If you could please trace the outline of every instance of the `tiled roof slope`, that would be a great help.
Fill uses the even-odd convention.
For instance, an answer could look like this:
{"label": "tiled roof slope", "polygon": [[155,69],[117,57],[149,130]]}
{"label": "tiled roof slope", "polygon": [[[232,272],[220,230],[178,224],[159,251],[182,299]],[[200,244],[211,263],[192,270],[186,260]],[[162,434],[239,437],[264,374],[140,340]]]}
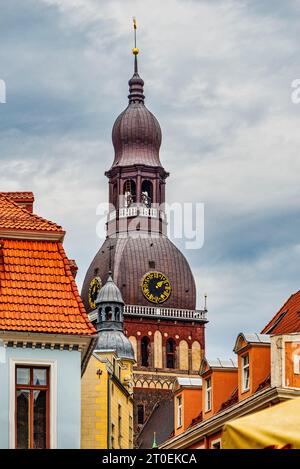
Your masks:
{"label": "tiled roof slope", "polygon": [[278,312],[264,328],[261,333],[280,334],[289,333],[300,332],[300,291],[298,291],[290,296],[290,297],[287,301],[281,308]]}
{"label": "tiled roof slope", "polygon": [[33,232],[59,233],[63,236],[64,232],[60,226],[43,218],[29,212],[12,201],[2,193],[0,193],[0,231],[7,230],[17,230]]}
{"label": "tiled roof slope", "polygon": [[95,333],[95,329],[88,319],[70,268],[68,259],[60,241],[55,241],[7,239],[1,239],[0,244],[0,330],[28,331],[49,333],[83,335],[90,335]]}
{"label": "tiled roof slope", "polygon": [[0,192],[0,194],[11,200],[33,201],[34,201],[34,196],[33,192],[25,191],[27,192],[22,191],[24,192]]}

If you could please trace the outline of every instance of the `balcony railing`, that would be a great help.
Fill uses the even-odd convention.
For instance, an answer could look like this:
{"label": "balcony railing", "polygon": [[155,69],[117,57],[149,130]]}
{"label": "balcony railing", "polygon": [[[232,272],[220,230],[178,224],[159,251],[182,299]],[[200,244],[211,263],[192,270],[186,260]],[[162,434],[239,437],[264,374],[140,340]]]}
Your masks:
{"label": "balcony railing", "polygon": [[[150,207],[150,208],[143,206],[132,206],[130,207],[125,207],[121,208],[118,210],[119,214],[119,218],[123,218],[134,217],[138,216],[147,217],[157,218],[160,216],[164,220],[165,216],[164,212],[155,208]],[[108,217],[108,221],[110,221],[114,220],[117,216],[117,212],[118,211],[114,210],[109,213]]]}
{"label": "balcony railing", "polygon": [[[138,317],[145,317],[158,319],[162,318],[163,319],[182,320],[200,322],[207,322],[206,316],[207,310],[195,310],[181,309],[150,306],[129,305],[125,305],[124,310],[125,316]],[[89,319],[93,321],[97,319],[97,314],[95,311],[89,314]]]}

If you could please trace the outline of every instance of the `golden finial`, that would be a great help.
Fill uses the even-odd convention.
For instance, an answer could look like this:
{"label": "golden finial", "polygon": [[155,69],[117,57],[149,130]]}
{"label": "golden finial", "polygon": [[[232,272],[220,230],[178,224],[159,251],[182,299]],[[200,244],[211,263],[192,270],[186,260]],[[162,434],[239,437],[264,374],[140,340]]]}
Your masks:
{"label": "golden finial", "polygon": [[139,50],[137,47],[136,40],[136,36],[137,24],[136,19],[137,18],[133,17],[134,36],[134,49],[133,47],[132,51],[135,56],[137,56],[139,52]]}

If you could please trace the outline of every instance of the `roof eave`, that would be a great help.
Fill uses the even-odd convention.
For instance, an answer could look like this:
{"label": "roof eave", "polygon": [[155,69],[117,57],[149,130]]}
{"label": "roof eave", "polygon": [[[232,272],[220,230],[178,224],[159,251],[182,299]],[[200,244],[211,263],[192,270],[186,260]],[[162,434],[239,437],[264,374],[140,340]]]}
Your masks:
{"label": "roof eave", "polygon": [[8,229],[0,229],[0,238],[13,239],[18,239],[25,240],[56,241],[63,242],[65,235],[65,231],[54,231],[30,230]]}

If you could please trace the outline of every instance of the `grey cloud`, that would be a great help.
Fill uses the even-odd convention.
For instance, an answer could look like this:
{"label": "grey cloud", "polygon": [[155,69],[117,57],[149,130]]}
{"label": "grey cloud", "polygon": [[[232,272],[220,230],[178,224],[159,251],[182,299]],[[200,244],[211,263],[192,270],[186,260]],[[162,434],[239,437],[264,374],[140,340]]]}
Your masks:
{"label": "grey cloud", "polygon": [[[207,344],[210,355],[230,355],[235,336],[240,330],[259,331],[290,293],[298,288],[299,268],[298,230],[299,208],[299,107],[290,103],[291,81],[299,76],[298,40],[299,22],[296,2],[224,1],[155,0],[151,2],[79,0],[12,0],[1,6],[0,31],[0,77],[7,81],[8,103],[0,106],[0,190],[33,190],[36,194],[36,212],[62,224],[67,231],[65,246],[69,255],[76,258],[79,265],[78,284],[82,283],[84,273],[101,242],[96,235],[96,205],[107,200],[107,184],[104,172],[112,162],[111,128],[114,120],[127,104],[128,80],[132,73],[132,34],[129,23],[134,14],[138,19],[139,62],[141,75],[144,79],[147,105],[160,121],[163,131],[162,162],[171,173],[167,188],[168,200],[199,201],[205,202],[205,244],[201,250],[185,252],[195,272],[198,289],[198,307],[202,306],[204,291],[209,295],[209,324],[207,328]],[[185,243],[176,241],[183,250]]]}

